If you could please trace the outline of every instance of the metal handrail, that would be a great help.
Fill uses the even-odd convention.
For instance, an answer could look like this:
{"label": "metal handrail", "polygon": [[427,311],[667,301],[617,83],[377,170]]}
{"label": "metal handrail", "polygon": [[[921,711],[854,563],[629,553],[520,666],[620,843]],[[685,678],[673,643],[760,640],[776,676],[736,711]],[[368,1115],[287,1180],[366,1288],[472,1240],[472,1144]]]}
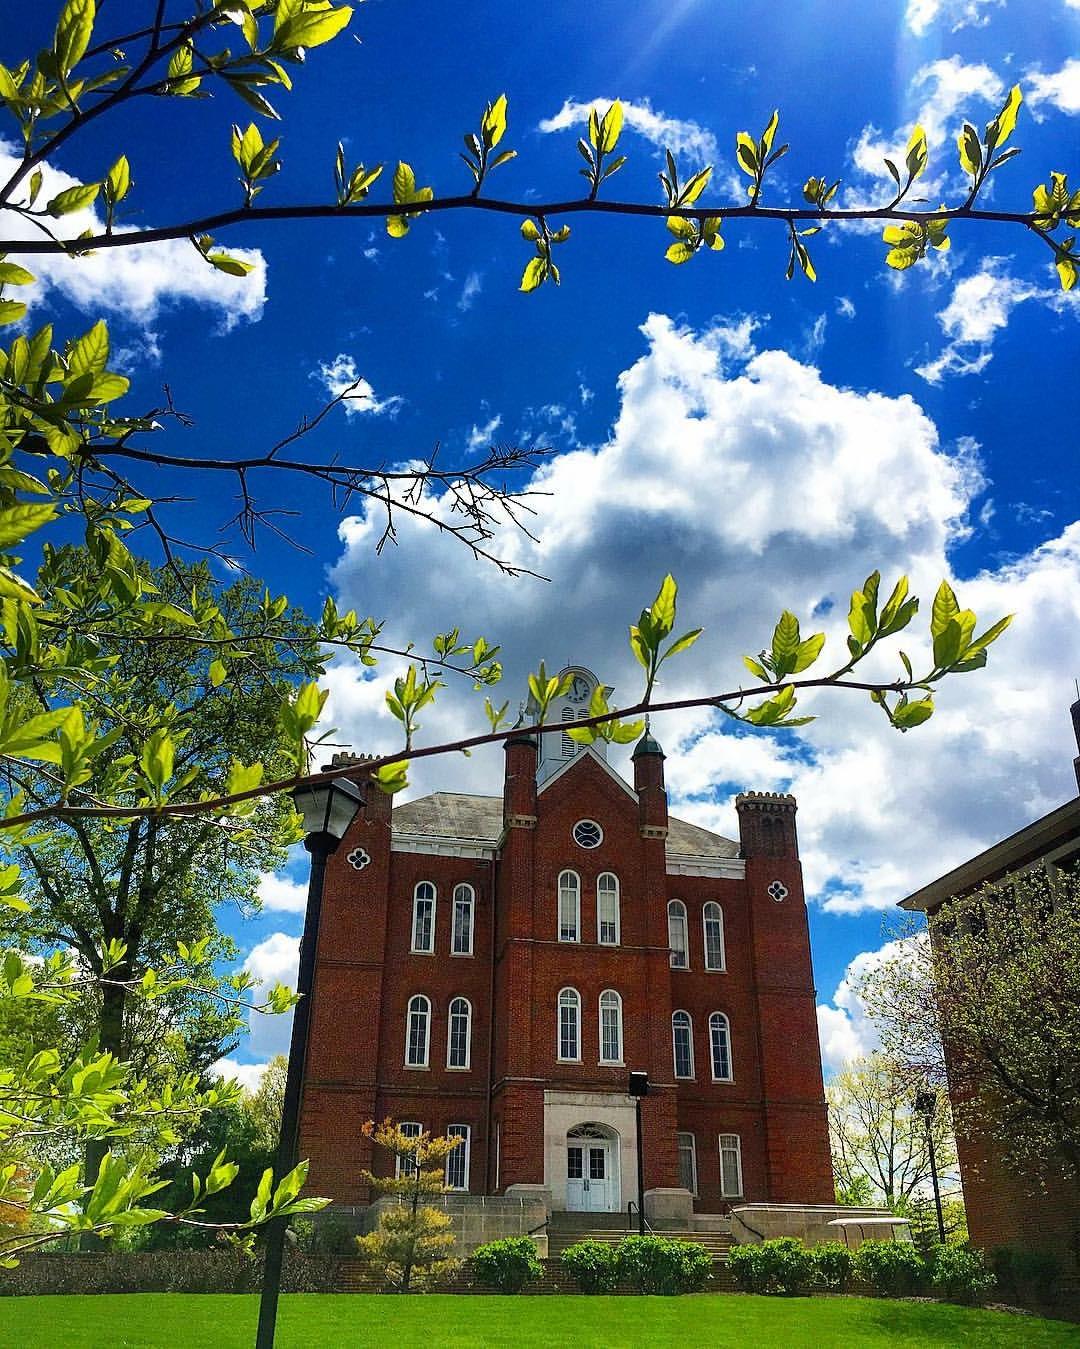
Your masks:
{"label": "metal handrail", "polygon": [[[627,1216],[628,1230],[632,1232],[635,1226],[633,1216],[636,1209],[640,1212],[635,1201],[629,1200],[627,1206]],[[642,1217],[642,1224],[645,1228],[647,1232],[654,1234],[654,1230],[646,1217]]]}

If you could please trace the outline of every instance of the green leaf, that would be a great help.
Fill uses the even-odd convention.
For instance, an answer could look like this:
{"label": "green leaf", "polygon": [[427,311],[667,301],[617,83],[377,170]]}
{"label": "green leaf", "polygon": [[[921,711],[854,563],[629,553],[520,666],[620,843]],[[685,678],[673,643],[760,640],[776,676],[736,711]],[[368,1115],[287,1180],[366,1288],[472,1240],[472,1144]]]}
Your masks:
{"label": "green leaf", "polygon": [[665,660],[690,648],[697,640],[703,631],[703,627],[688,632],[678,639],[668,647],[664,654]]}
{"label": "green leaf", "polygon": [[96,9],[95,0],[67,0],[61,11],[56,28],[53,48],[58,68],[66,76],[79,62],[87,49],[93,29]]}
{"label": "green leaf", "polygon": [[346,6],[339,9],[310,9],[296,14],[285,21],[274,34],[274,46],[277,50],[316,47],[330,41],[340,33],[352,18],[352,9]]}
{"label": "green leaf", "polygon": [[792,673],[801,673],[815,662],[820,654],[825,642],[825,633],[817,633],[800,642],[796,652]]}
{"label": "green leaf", "polygon": [[206,254],[207,261],[218,270],[230,275],[241,277],[248,275],[253,270],[253,264],[220,252]]}
{"label": "green leaf", "polygon": [[219,659],[214,659],[210,664],[208,670],[208,677],[212,688],[217,688],[222,684],[227,676],[227,669],[223,662]]}
{"label": "green leaf", "polygon": [[957,138],[961,166],[968,173],[976,178],[982,165],[982,148],[976,129],[969,123],[965,122]]}
{"label": "green leaf", "polygon": [[507,99],[505,92],[486,108],[481,124],[485,144],[489,149],[498,145],[506,131],[507,123]]}
{"label": "green leaf", "polygon": [[541,238],[541,231],[535,222],[530,219],[525,219],[520,226],[520,232],[523,238],[528,241],[535,242]]}
{"label": "green leaf", "polygon": [[623,122],[623,109],[620,101],[616,100],[610,106],[604,116],[600,126],[599,149],[605,154],[613,151],[618,141]]}
{"label": "green leaf", "polygon": [[988,151],[992,154],[995,149],[1005,144],[1015,128],[1018,112],[1023,100],[1020,85],[1014,85],[1010,91],[1005,104],[996,117],[986,127],[986,142]]}
{"label": "green leaf", "polygon": [[385,794],[393,794],[408,786],[407,773],[409,762],[406,760],[383,765],[373,774],[375,783]]}
{"label": "green leaf", "polygon": [[677,583],[669,572],[662,582],[656,598],[650,608],[649,613],[655,628],[658,646],[659,639],[667,636],[673,628],[676,614]]}
{"label": "green leaf", "polygon": [[743,661],[745,666],[755,677],[765,682],[772,682],[770,674],[759,661],[749,656],[743,655]]}
{"label": "green leaf", "polygon": [[27,311],[27,306],[24,302],[12,300],[0,299],[0,326],[4,326],[20,320],[24,317]]}
{"label": "green leaf", "polygon": [[98,373],[104,371],[108,359],[110,348],[109,333],[104,320],[99,320],[90,330],[72,343],[65,352],[70,372],[74,375],[89,373]]}
{"label": "green leaf", "polygon": [[920,124],[916,124],[909,140],[905,156],[905,161],[910,181],[916,180],[925,170],[928,160],[928,151],[925,131]]}
{"label": "green leaf", "polygon": [[528,293],[538,288],[545,279],[548,269],[548,263],[546,257],[534,257],[528,262],[524,270],[519,288],[520,291]]}
{"label": "green leaf", "polygon": [[934,712],[933,697],[929,695],[923,699],[913,702],[901,703],[892,711],[891,718],[894,724],[902,731],[906,731],[927,721]]}
{"label": "green leaf", "polygon": [[0,508],[0,549],[7,550],[35,531],[56,518],[58,513],[56,506],[52,504],[18,504]]}
{"label": "green leaf", "polygon": [[101,183],[90,183],[77,185],[63,190],[51,199],[46,208],[49,214],[55,218],[89,207],[97,199]]}
{"label": "green leaf", "polygon": [[0,261],[0,285],[27,285],[32,283],[35,279],[34,275],[26,269],[17,264],[5,261]]}
{"label": "green leaf", "polygon": [[753,138],[746,131],[737,132],[737,144],[736,155],[740,166],[751,178],[756,178],[758,173],[758,147]]}
{"label": "green leaf", "polygon": [[959,613],[959,606],[952,588],[946,581],[942,580],[940,584],[933,603],[930,632],[933,638],[940,636],[945,630],[948,624]]}
{"label": "green leaf", "polygon": [[408,204],[414,200],[416,187],[414,172],[409,164],[400,161],[395,170],[393,178],[393,199],[396,204]]}
{"label": "green leaf", "polygon": [[131,181],[129,164],[126,156],[121,155],[110,169],[105,180],[110,199],[115,203],[123,199],[129,190]]}
{"label": "green leaf", "polygon": [[680,265],[688,261],[693,257],[695,250],[693,246],[686,242],[679,241],[671,244],[665,251],[665,259],[674,264]]}
{"label": "green leaf", "polygon": [[1014,615],[1008,615],[995,623],[984,633],[973,640],[967,650],[968,654],[984,650],[1004,632],[1012,622]]}
{"label": "green leaf", "polygon": [[144,746],[139,759],[139,765],[144,775],[159,797],[165,785],[172,778],[174,768],[175,746],[167,728],[159,727],[150,737]]}
{"label": "green leaf", "polygon": [[800,628],[798,618],[788,610],[784,610],[775,627],[772,639],[771,650],[772,661],[777,677],[781,678],[793,670],[795,658],[800,642]]}
{"label": "green leaf", "polygon": [[779,113],[777,108],[773,113],[762,137],[761,148],[765,151],[761,157],[763,161],[767,158],[771,150],[776,131],[778,127],[779,117]]}

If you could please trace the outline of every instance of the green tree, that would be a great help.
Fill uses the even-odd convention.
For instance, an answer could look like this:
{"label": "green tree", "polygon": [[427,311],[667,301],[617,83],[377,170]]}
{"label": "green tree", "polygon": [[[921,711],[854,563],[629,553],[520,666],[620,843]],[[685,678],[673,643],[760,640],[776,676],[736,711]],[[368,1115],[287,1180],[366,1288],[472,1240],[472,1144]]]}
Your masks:
{"label": "green tree", "polygon": [[958,1129],[967,1137],[983,1137],[1033,1184],[1060,1170],[1064,1185],[1080,1184],[1080,945],[1080,881],[1075,874],[1034,869],[947,901],[930,919],[930,941],[914,936],[904,954],[884,963],[865,978],[859,992],[876,1023],[887,1051],[909,1065],[911,1070],[943,1085],[947,1077]]}
{"label": "green tree", "polygon": [[433,1137],[429,1133],[407,1134],[389,1118],[377,1126],[373,1121],[366,1123],[362,1132],[395,1160],[395,1174],[380,1177],[366,1171],[362,1177],[377,1194],[395,1197],[399,1202],[382,1209],[376,1230],[356,1239],[358,1252],[397,1290],[404,1293],[449,1271],[455,1263],[450,1254],[454,1244],[450,1216],[424,1200],[447,1192],[444,1176],[445,1160],[462,1139]]}

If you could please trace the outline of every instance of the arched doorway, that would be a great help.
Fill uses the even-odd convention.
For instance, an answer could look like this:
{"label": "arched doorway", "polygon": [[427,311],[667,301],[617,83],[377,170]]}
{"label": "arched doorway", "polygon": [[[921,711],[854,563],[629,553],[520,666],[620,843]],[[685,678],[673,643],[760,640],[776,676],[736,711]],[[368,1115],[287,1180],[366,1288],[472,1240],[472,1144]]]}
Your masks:
{"label": "arched doorway", "polygon": [[609,1126],[588,1121],[568,1130],[566,1137],[566,1207],[568,1211],[589,1212],[612,1212],[621,1210],[619,1139],[617,1131]]}

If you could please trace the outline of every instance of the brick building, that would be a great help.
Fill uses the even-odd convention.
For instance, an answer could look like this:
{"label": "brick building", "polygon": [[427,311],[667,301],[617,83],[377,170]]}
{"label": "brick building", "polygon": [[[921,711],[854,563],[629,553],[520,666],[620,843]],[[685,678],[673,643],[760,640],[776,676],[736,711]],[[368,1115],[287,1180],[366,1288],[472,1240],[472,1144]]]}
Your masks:
{"label": "brick building", "polygon": [[[973,1243],[988,1250],[1004,1245],[1054,1251],[1064,1260],[1066,1270],[1074,1276],[1080,1274],[1080,1190],[1074,1177],[1048,1166],[1038,1175],[1021,1176],[1006,1163],[1000,1141],[992,1127],[982,1131],[957,1129],[957,1147],[968,1226]],[[930,920],[955,896],[967,895],[981,886],[1036,868],[1080,870],[1080,799],[1079,795],[900,901],[905,909],[924,912]],[[1070,708],[1075,738],[1080,749],[1080,699]],[[1080,786],[1080,755],[1074,761],[1078,790]]]}
{"label": "brick building", "polygon": [[[675,1223],[742,1202],[832,1204],[834,1198],[807,925],[792,797],[752,793],[738,797],[739,843],[668,816],[662,749],[648,732],[634,748],[632,786],[606,764],[603,744],[583,749],[563,734],[508,739],[501,797],[440,792],[399,806],[374,790],[328,865],[313,1001],[313,1019],[303,1098],[301,1154],[311,1158],[311,1186],[343,1205],[368,1202],[360,1171],[383,1164],[360,1133],[364,1120],[388,1116],[435,1133],[459,1133],[464,1141],[448,1161],[447,1183],[466,1194],[542,1197],[549,1211],[623,1212],[637,1193],[637,1145],[628,1071],[647,1070],[651,1089],[643,1102],[643,1155],[647,1213]],[[597,683],[593,674],[575,667],[572,688],[552,712],[555,721],[580,715]]]}

